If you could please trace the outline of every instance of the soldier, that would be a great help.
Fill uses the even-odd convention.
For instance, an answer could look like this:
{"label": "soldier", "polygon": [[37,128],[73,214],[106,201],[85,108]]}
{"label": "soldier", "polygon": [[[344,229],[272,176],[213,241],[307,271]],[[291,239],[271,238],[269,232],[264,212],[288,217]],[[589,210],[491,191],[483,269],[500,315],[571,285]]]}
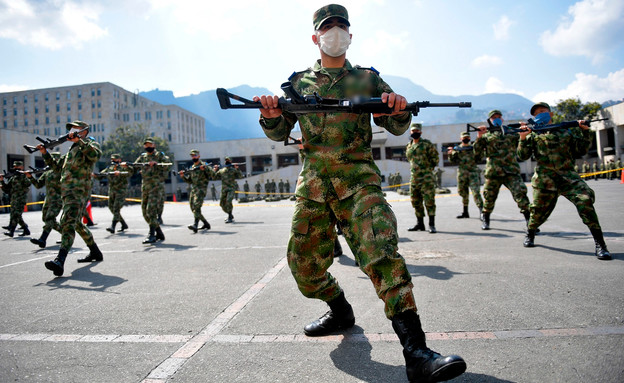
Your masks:
{"label": "soldier", "polygon": [[406,156],[410,164],[411,169],[410,188],[410,197],[413,208],[414,207],[417,220],[417,224],[413,227],[409,228],[408,231],[425,231],[424,220],[425,211],[423,203],[429,217],[429,233],[436,233],[435,222],[435,215],[436,211],[435,198],[436,181],[433,169],[438,163],[439,159],[439,155],[435,145],[428,140],[421,137],[422,131],[422,124],[418,123],[413,123],[410,130],[412,139],[406,148]]}
{"label": "soldier", "polygon": [[276,183],[274,179],[271,179],[271,196],[274,197],[276,196],[277,192],[277,187]]}
{"label": "soldier", "polygon": [[61,244],[57,257],[52,261],[45,262],[45,267],[53,272],[55,276],[63,275],[65,261],[74,241],[77,231],[90,249],[89,255],[76,261],[81,262],[98,262],[103,261],[103,255],[99,249],[89,229],[80,221],[85,210],[91,191],[93,182],[92,177],[94,166],[102,154],[99,144],[92,139],[87,137],[89,125],[81,120],[65,124],[69,134],[69,141],[73,142],[67,154],[58,160],[54,159],[41,144],[37,147],[43,155],[44,160],[53,170],[61,172],[60,184],[63,207],[60,225],[62,235]]}
{"label": "soldier", "polygon": [[[295,193],[297,197],[287,255],[289,266],[301,292],[307,297],[320,299],[328,303],[330,310],[319,319],[304,327],[307,336],[320,336],[352,327],[355,322],[353,311],[338,283],[327,270],[332,265],[336,221],[340,222],[345,237],[362,269],[371,279],[379,296],[385,303],[385,310],[404,348],[408,378],[412,381],[438,381],[450,379],[463,373],[467,365],[459,356],[444,357],[427,348],[424,333],[417,313],[412,288],[411,277],[404,260],[397,252],[398,239],[395,217],[382,192],[380,172],[373,159],[371,148],[372,132],[369,114],[335,113],[314,113],[297,115],[282,111],[278,106],[278,97],[264,95],[253,99],[262,103],[260,123],[266,135],[274,141],[284,141],[298,121],[303,137],[303,166]],[[375,123],[396,135],[400,135],[408,128],[411,117],[410,113],[400,111],[406,107],[406,98],[395,94],[373,69],[352,66],[346,59],[346,50],[351,40],[347,11],[343,6],[331,4],[315,12],[313,42],[319,46],[321,58],[312,68],[292,75],[290,79],[295,90],[302,94],[318,93],[322,97],[339,99],[356,95],[379,97],[395,111],[390,115],[373,115]]]}
{"label": "soldier", "polygon": [[395,192],[399,190],[401,187],[402,181],[402,177],[400,173],[398,172],[397,172],[394,179],[396,187],[395,188]]}
{"label": "soldier", "polygon": [[[190,153],[193,164],[189,170],[188,173],[183,170],[179,171],[181,178],[187,183],[191,184],[191,189],[189,197],[190,208],[194,216],[194,223],[187,227],[196,234],[200,230],[209,230],[211,227],[209,223],[203,215],[201,210],[207,190],[207,186],[210,179],[214,178],[214,171],[204,162],[200,160],[200,152],[194,148]],[[201,219],[203,226],[198,229],[198,224]]]}
{"label": "soldier", "polygon": [[[529,224],[523,246],[528,247],[534,247],[534,240],[537,228],[546,221],[554,209],[559,195],[562,195],[574,204],[583,222],[588,226],[595,241],[595,254],[599,260],[608,260],[612,259],[607,249],[597,215],[593,205],[595,198],[594,192],[573,169],[574,158],[579,157],[586,154],[591,144],[591,132],[584,121],[579,121],[579,128],[574,128],[563,130],[555,130],[540,134],[532,133],[528,130],[520,133],[520,140],[517,150],[519,158],[525,160],[534,156],[537,162],[536,170],[532,178],[532,186],[534,191]],[[550,123],[552,116],[551,108],[547,103],[541,102],[532,106],[530,112],[536,122],[544,124]]]}
{"label": "soldier", "polygon": [[[503,135],[501,131],[487,132],[487,126],[479,126],[478,137],[474,144],[475,155],[481,158],[487,157],[485,172],[485,182],[483,194],[484,203],[481,217],[483,230],[490,230],[490,217],[495,205],[501,185],[505,185],[510,191],[521,212],[524,216],[527,224],[530,216],[527,188],[522,179],[516,153],[519,137],[518,135],[509,134]],[[491,110],[488,115],[489,125],[502,127],[503,122],[502,113],[498,110]]]}
{"label": "soldier", "polygon": [[288,178],[285,182],[284,187],[285,192],[289,194],[290,192],[290,184]]}
{"label": "soldier", "polygon": [[615,166],[617,170],[617,175],[615,176],[619,179],[621,179],[622,167],[622,162],[619,158],[616,162]]}
{"label": "soldier", "polygon": [[250,187],[247,180],[245,180],[245,182],[243,186],[243,190],[245,193],[245,199],[248,199],[250,196]]}
{"label": "soldier", "polygon": [[587,161],[585,160],[582,165],[582,174],[585,175],[589,173],[590,167]]}
{"label": "soldier", "polygon": [[615,167],[615,163],[612,158],[608,163],[607,170],[609,171],[607,174],[609,180],[611,180],[615,179],[616,174],[615,173],[616,165]]}
{"label": "soldier", "polygon": [[111,164],[99,173],[98,179],[106,177],[108,180],[108,205],[109,209],[113,215],[112,224],[106,230],[111,233],[115,233],[117,223],[121,223],[120,233],[129,228],[120,212],[125,203],[128,187],[128,180],[134,173],[134,169],[129,167],[125,162],[122,166],[121,154],[111,154]]}
{"label": "soldier", "polygon": [[271,197],[270,196],[270,188],[271,188],[269,179],[268,178],[265,182],[264,188],[265,192],[265,198]]}
{"label": "soldier", "polygon": [[135,161],[137,163],[144,163],[150,165],[141,168],[142,180],[141,193],[142,191],[142,199],[141,204],[143,217],[149,226],[149,233],[143,244],[151,244],[165,239],[158,220],[161,207],[164,205],[165,193],[164,185],[171,165],[169,157],[162,152],[157,151],[153,139],[148,138],[144,140],[144,146],[145,152],[140,155]]}
{"label": "soldier", "polygon": [[[61,178],[61,173],[60,169],[50,169],[46,171],[37,179],[29,173],[26,174],[32,184],[38,189],[45,186],[46,192],[44,203],[42,209],[42,219],[44,223],[43,231],[39,239],[31,238],[30,242],[37,245],[41,248],[45,248],[47,238],[52,230],[61,231],[60,225],[57,221],[56,218],[62,209],[61,186],[60,180]],[[49,155],[56,161],[60,161],[60,153],[54,152]]]}
{"label": "soldier", "polygon": [[594,163],[592,165],[593,178],[596,182],[598,179],[598,177],[596,173],[598,172],[597,162],[595,160]]}
{"label": "soldier", "polygon": [[13,171],[15,172],[6,182],[3,175],[0,175],[0,188],[5,192],[10,192],[10,221],[7,229],[8,231],[3,234],[13,238],[17,225],[19,224],[23,231],[19,236],[24,236],[31,235],[28,226],[24,221],[22,217],[23,212],[26,205],[28,192],[31,184],[26,175],[23,173],[24,167],[23,161],[13,161]]}
{"label": "soldier", "polygon": [[225,223],[232,223],[234,219],[232,202],[236,188],[236,179],[244,177],[243,176],[237,165],[232,165],[231,158],[227,157],[225,159],[225,167],[219,170],[219,166],[215,164],[215,179],[221,179],[222,183],[220,205],[223,211],[229,215],[225,220]]}
{"label": "soldier", "polygon": [[213,201],[217,201],[217,194],[215,185],[214,182],[211,186],[211,194]]}
{"label": "soldier", "polygon": [[604,172],[605,168],[605,165],[603,161],[601,161],[599,165],[599,171],[601,172],[598,177],[601,178],[606,178],[606,176]]}
{"label": "soldier", "polygon": [[255,185],[256,197],[256,198],[260,197],[262,188],[262,186],[259,180],[258,180]]}
{"label": "soldier", "polygon": [[280,199],[283,198],[284,188],[284,184],[282,179],[280,179],[278,184],[279,196]]}
{"label": "soldier", "polygon": [[469,203],[469,189],[472,190],[473,198],[480,212],[482,211],[483,205],[483,200],[480,191],[480,186],[479,169],[477,165],[478,158],[475,157],[474,149],[470,142],[470,135],[467,131],[460,134],[461,144],[457,147],[448,147],[448,152],[449,160],[454,164],[458,165],[457,177],[458,189],[458,193],[462,198],[463,208],[463,212],[455,218],[461,219],[469,217],[468,207]]}

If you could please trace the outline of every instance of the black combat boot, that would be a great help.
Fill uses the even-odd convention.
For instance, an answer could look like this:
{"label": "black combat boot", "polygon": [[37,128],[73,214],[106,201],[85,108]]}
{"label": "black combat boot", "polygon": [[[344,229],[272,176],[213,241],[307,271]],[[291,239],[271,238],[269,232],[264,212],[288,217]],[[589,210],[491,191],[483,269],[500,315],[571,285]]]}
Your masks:
{"label": "black combat boot", "polygon": [[466,369],[466,362],[459,356],[455,355],[443,356],[433,351],[426,346],[425,334],[422,328],[419,317],[416,312],[411,310],[395,315],[392,319],[392,325],[403,347],[403,352],[406,362],[406,371],[409,382],[438,382],[452,379],[464,373]]}
{"label": "black combat boot", "polygon": [[121,225],[121,228],[118,230],[121,232],[126,231],[124,230],[128,229],[128,226],[123,218],[122,217],[120,221]]}
{"label": "black combat boot", "polygon": [[78,263],[99,262],[103,261],[103,255],[96,244],[95,243],[93,244],[88,246],[90,250],[90,252],[88,256],[77,260]]}
{"label": "black combat boot", "polygon": [[203,222],[203,226],[199,228],[201,229],[199,230],[210,230],[211,228],[210,224],[209,223],[205,218],[201,218],[202,222]]}
{"label": "black combat boot", "polygon": [[150,227],[150,230],[148,235],[144,241],[141,243],[146,244],[151,244],[156,242],[157,240],[155,234],[155,229],[154,227]]}
{"label": "black combat boot", "polygon": [[10,223],[7,230],[9,231],[2,233],[7,236],[12,237],[14,236],[14,234],[16,227],[15,225],[11,225]]}
{"label": "black combat boot", "polygon": [[343,255],[343,251],[340,243],[338,239],[338,237],[336,237],[334,242],[333,255],[335,257],[339,257]]}
{"label": "black combat boot", "polygon": [[22,225],[22,230],[23,230],[22,234],[19,234],[20,237],[22,237],[30,235],[31,233],[28,227],[28,225],[24,225],[23,227]]}
{"label": "black combat boot", "polygon": [[160,241],[164,241],[165,239],[164,233],[162,231],[160,227],[161,226],[159,226],[155,228],[156,239]]}
{"label": "black combat boot", "polygon": [[48,236],[50,233],[50,231],[43,231],[40,238],[38,239],[32,238],[31,237],[30,242],[37,245],[41,248],[45,248],[46,246],[46,240]]}
{"label": "black combat boot", "polygon": [[10,228],[10,225],[6,225],[8,226],[2,226],[2,229],[7,230]]}
{"label": "black combat boot", "polygon": [[490,213],[485,213],[485,212],[481,214],[482,227],[482,230],[489,230],[490,228]]}
{"label": "black combat boot", "polygon": [[608,250],[606,244],[604,240],[603,234],[601,229],[590,229],[592,235],[595,241],[595,254],[599,260],[611,260],[612,256]]}
{"label": "black combat boot", "polygon": [[157,218],[157,220],[159,224],[159,225],[163,225],[162,215],[160,213]]}
{"label": "black combat boot", "polygon": [[435,216],[429,216],[429,232],[432,233],[437,233],[437,231],[435,227]]}
{"label": "black combat boot", "polygon": [[198,231],[198,227],[199,219],[195,219],[194,224],[188,226],[188,230],[189,229],[195,233],[199,232]]}
{"label": "black combat boot", "polygon": [[228,213],[228,216],[226,220],[225,219],[225,223],[232,223],[234,221],[234,217],[233,217],[232,213]]}
{"label": "black combat boot", "polygon": [[527,229],[526,235],[524,240],[523,245],[525,247],[535,247],[534,242],[536,231],[537,230],[531,229]]}
{"label": "black combat boot", "polygon": [[84,218],[85,218],[87,222],[86,221],[86,226],[91,227],[95,225],[95,224],[88,215],[85,215]]}
{"label": "black combat boot", "polygon": [[355,323],[354,313],[350,304],[346,300],[343,292],[342,291],[338,297],[328,303],[330,310],[320,318],[305,326],[304,331],[307,336],[322,336],[327,335],[336,331],[347,329],[352,327]]}
{"label": "black combat boot", "polygon": [[461,214],[455,217],[458,219],[466,218],[470,218],[469,215],[468,210],[468,206],[465,206],[464,205],[462,214]]}
{"label": "black combat boot", "polygon": [[119,221],[113,220],[111,226],[108,228],[106,228],[107,231],[111,233],[115,233],[115,229],[118,222]]}
{"label": "black combat boot", "polygon": [[48,261],[44,264],[46,268],[52,271],[55,276],[62,276],[64,271],[64,264],[68,254],[68,250],[61,248],[56,258],[52,261]]}
{"label": "black combat boot", "polygon": [[424,231],[426,230],[424,224],[424,217],[417,217],[417,224],[413,227],[408,229],[408,231]]}

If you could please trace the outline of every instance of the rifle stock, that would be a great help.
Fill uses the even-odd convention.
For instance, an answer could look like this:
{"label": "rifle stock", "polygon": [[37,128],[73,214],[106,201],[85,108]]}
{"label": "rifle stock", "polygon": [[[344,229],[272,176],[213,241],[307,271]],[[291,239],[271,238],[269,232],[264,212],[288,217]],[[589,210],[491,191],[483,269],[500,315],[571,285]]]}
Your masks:
{"label": "rifle stock", "polygon": [[[47,149],[50,149],[60,145],[69,140],[69,133],[54,139],[48,138],[44,139],[38,136],[37,135],[36,140],[40,141],[42,146]],[[24,149],[31,154],[38,150],[37,147],[38,145],[35,146],[31,145],[23,145]],[[89,130],[89,126],[79,130],[73,133],[74,136],[85,131]]]}

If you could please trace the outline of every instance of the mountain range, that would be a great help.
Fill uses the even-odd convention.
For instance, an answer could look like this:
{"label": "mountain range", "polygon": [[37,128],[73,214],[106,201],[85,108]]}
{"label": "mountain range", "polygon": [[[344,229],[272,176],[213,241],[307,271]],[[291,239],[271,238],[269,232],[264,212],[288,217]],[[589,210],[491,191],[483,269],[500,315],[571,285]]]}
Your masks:
{"label": "mountain range", "polygon": [[[419,121],[426,125],[436,125],[485,121],[488,111],[492,109],[498,109],[502,111],[506,120],[528,119],[528,111],[534,102],[516,94],[493,93],[476,96],[471,95],[455,96],[437,95],[405,78],[385,75],[384,79],[393,89],[397,93],[406,97],[408,101],[454,102],[467,101],[472,102],[472,108],[468,109],[448,108],[426,108],[421,110],[418,116],[414,117],[414,121]],[[206,122],[206,141],[255,138],[265,137],[258,122],[259,112],[255,110],[224,110],[220,108],[215,90],[210,90],[187,96],[175,97],[172,91],[156,89],[139,94],[144,97],[164,105],[174,104],[190,111],[205,118]],[[243,85],[227,90],[230,92],[251,99],[254,95],[271,94],[269,89]]]}

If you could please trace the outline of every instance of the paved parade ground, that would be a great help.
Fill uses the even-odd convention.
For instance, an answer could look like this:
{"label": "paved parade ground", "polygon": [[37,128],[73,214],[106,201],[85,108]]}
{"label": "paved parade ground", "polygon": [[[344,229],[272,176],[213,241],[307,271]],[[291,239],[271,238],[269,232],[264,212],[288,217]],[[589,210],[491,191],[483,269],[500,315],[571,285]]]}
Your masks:
{"label": "paved parade ground", "polygon": [[[193,221],[187,203],[167,204],[163,213],[165,241],[152,246],[141,244],[148,230],[136,203],[121,210],[131,229],[113,235],[106,231],[112,216],[106,207],[93,208],[95,240],[105,256],[102,263],[80,264],[75,261],[89,252],[79,235],[66,262],[65,275],[56,279],[42,264],[57,254],[59,234],[53,231],[44,250],[19,237],[0,239],[0,382],[407,382],[401,347],[368,278],[357,267],[343,237],[339,238],[346,253],[329,269],[336,276],[355,312],[357,324],[343,335],[309,339],[303,335],[302,326],[324,314],[328,307],[322,302],[304,298],[297,289],[285,259],[294,201],[234,204],[235,224],[224,224],[225,215],[214,201],[206,201],[203,210],[213,229],[195,234],[185,227]],[[477,210],[471,198],[470,219],[455,219],[461,211],[461,200],[453,187],[450,194],[437,196],[437,234],[406,231],[417,222],[408,197],[389,191],[387,196],[397,217],[400,240],[399,247],[413,277],[415,297],[431,349],[461,355],[469,365],[466,373],[452,382],[624,382],[624,185],[617,181],[587,181],[596,193],[596,208],[613,261],[596,260],[593,239],[571,203],[563,198],[536,238],[536,248],[523,249],[525,223],[508,190],[502,189],[492,216],[491,231],[481,231]],[[23,215],[34,237],[41,233],[41,212],[32,210]],[[8,224],[8,213],[0,216],[1,225]]]}

